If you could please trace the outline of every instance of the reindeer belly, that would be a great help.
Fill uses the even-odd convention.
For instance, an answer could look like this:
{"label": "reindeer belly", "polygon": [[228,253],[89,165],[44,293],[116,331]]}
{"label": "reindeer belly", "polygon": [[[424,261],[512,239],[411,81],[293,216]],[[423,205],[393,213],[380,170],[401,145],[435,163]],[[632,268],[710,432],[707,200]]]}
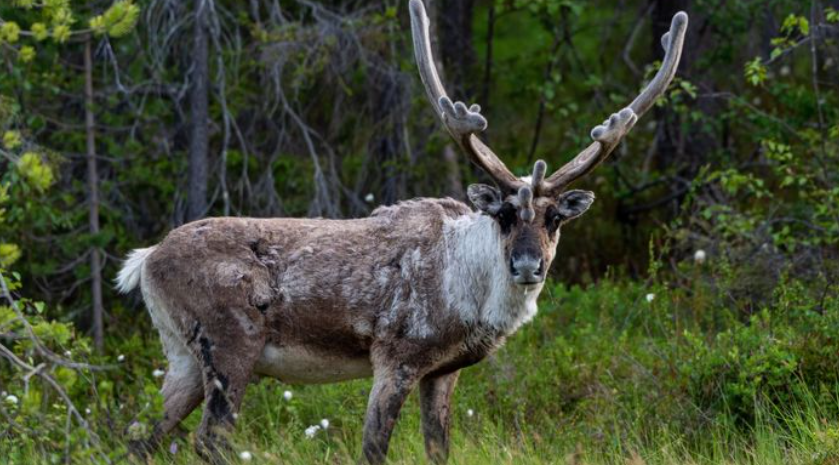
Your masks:
{"label": "reindeer belly", "polygon": [[372,367],[367,357],[349,357],[336,354],[323,354],[303,346],[280,346],[268,343],[265,347],[256,366],[256,372],[262,375],[273,377],[285,382],[303,384],[318,384],[335,382],[368,377],[372,376]]}

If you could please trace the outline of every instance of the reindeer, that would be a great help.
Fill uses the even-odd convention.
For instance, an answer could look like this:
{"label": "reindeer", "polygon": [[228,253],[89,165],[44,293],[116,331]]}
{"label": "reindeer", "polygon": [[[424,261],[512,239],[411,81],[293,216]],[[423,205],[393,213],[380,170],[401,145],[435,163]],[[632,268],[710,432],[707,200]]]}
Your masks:
{"label": "reindeer", "polygon": [[369,217],[353,220],[221,218],[201,219],[173,230],[156,246],[131,252],[119,274],[116,286],[123,294],[139,287],[169,362],[162,389],[165,414],[148,440],[130,444],[139,453],[149,452],[195,408],[205,402],[195,448],[206,458],[216,463],[227,446],[224,433],[233,428],[246,388],[255,375],[274,377],[287,383],[328,383],[373,376],[363,433],[363,455],[371,463],[383,463],[400,409],[410,392],[418,385],[426,451],[431,460],[443,463],[448,455],[452,397],[460,370],[486,358],[522,325],[533,319],[548,269],[554,259],[562,225],[584,214],[595,199],[593,192],[566,189],[601,163],[666,89],[677,71],[688,21],[686,13],[675,14],[670,31],[661,38],[666,54],[659,72],[632,103],[592,130],[593,143],[563,167],[547,177],[545,161],[537,161],[530,176],[517,178],[478,136],[488,125],[478,106],[451,101],[441,84],[432,58],[426,13],[421,0],[409,0],[413,39],[421,79],[435,113],[460,147],[498,186],[475,184],[468,187],[468,197],[477,212],[457,200],[421,198],[377,208]]}

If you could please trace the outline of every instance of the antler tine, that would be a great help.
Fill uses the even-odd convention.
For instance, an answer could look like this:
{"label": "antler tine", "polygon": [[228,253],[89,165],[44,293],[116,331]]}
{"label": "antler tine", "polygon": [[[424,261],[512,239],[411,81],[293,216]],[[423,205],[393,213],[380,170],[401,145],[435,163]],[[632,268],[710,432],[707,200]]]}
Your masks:
{"label": "antler tine", "polygon": [[661,39],[662,46],[665,50],[665,56],[661,67],[652,80],[629,106],[640,119],[654,104],[657,98],[664,93],[672,80],[675,76],[681,56],[688,23],[688,15],[684,12],[677,12],[672,19],[670,31],[664,34]]}
{"label": "antler tine", "polygon": [[635,124],[654,104],[657,98],[665,92],[676,73],[681,56],[688,24],[688,15],[684,12],[678,12],[672,19],[670,31],[662,37],[662,45],[665,50],[665,56],[661,67],[652,80],[628,107],[613,115],[601,125],[595,127],[590,134],[595,141],[568,163],[555,172],[539,186],[538,195],[553,195],[561,191],[571,183],[589,173],[609,155]]}
{"label": "antler tine", "polygon": [[429,34],[429,23],[422,0],[411,0],[409,6],[415,55],[421,79],[435,112],[450,134],[475,164],[488,174],[499,186],[508,193],[516,192],[524,183],[514,175],[504,164],[475,134],[486,129],[487,121],[480,113],[479,105],[468,107],[462,102],[453,102],[447,95],[438,75],[431,50]]}

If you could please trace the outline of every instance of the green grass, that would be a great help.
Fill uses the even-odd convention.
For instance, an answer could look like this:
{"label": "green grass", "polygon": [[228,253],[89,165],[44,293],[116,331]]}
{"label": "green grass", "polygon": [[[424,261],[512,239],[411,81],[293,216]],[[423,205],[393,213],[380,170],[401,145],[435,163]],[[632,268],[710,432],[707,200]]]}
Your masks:
{"label": "green grass", "polygon": [[[661,286],[607,281],[588,289],[556,287],[546,290],[537,318],[509,340],[503,349],[477,366],[463,370],[454,399],[451,464],[516,464],[839,464],[839,360],[839,311],[834,300],[826,299],[819,312],[814,312],[805,287],[792,285],[751,318],[742,317],[708,292],[669,290]],[[268,378],[250,386],[232,439],[235,455],[246,450],[254,456],[250,463],[328,464],[355,464],[361,455],[361,432],[370,380],[318,386],[288,386]],[[393,463],[425,463],[417,399],[409,398],[392,439],[389,457]],[[0,457],[8,457],[7,463],[48,463],[42,443],[17,441],[13,450],[0,437]],[[192,434],[177,441],[177,454],[162,451],[151,460],[156,464],[188,464],[197,462]],[[126,438],[99,423],[98,430],[115,457],[121,456]],[[309,440],[303,431],[326,417],[331,426]],[[195,431],[201,412],[196,412],[184,422],[188,431]],[[123,380],[121,402],[130,403],[130,383]],[[143,373],[156,365],[138,354]],[[294,392],[290,402],[283,399],[285,389]],[[130,419],[121,417],[115,424],[124,426]],[[651,292],[657,295],[651,303],[644,296]],[[234,454],[230,463],[241,462]]]}
{"label": "green grass", "polygon": [[[785,347],[798,347],[795,334],[782,332],[776,320],[770,330],[751,322],[727,321],[723,329],[735,330],[736,349],[726,346],[728,339],[709,337],[718,323],[707,323],[707,312],[721,313],[711,321],[725,320],[725,312],[714,308],[715,302],[700,293],[685,295],[639,284],[605,284],[586,290],[558,286],[545,292],[539,316],[508,341],[507,345],[492,358],[463,372],[455,395],[451,462],[457,464],[513,463],[668,464],[799,464],[839,463],[839,402],[835,385],[804,382],[800,369],[784,379],[795,386],[761,383],[772,376],[776,360],[770,357],[781,350],[770,342],[785,336]],[[369,380],[334,385],[289,387],[269,379],[251,387],[234,438],[237,451],[251,451],[255,463],[354,463],[361,454],[361,434]],[[389,456],[394,463],[425,463],[417,399],[412,397],[404,409],[392,442]],[[753,402],[743,401],[740,390],[743,384],[729,381],[725,370],[708,361],[720,355],[713,350],[751,352],[735,376],[747,378],[755,387]],[[330,429],[309,440],[303,430],[324,418],[330,419]],[[702,333],[708,352],[698,351],[685,332]],[[694,384],[710,389],[717,403],[703,404]],[[175,463],[192,463],[191,445],[175,456]],[[291,402],[284,401],[281,393],[288,388],[295,393]],[[740,361],[739,357],[728,357],[721,366],[726,368]],[[793,403],[775,391],[796,392]],[[168,463],[173,457],[161,454],[157,463]],[[656,299],[648,303],[644,295],[655,291]],[[188,424],[193,431],[198,418],[193,415]]]}
{"label": "green grass", "polygon": [[[772,407],[761,407],[757,425],[747,430],[740,430],[725,422],[714,423],[704,430],[701,439],[689,440],[683,432],[665,429],[648,431],[640,425],[618,424],[595,435],[573,418],[560,418],[535,424],[505,424],[479,412],[470,417],[465,414],[466,406],[482,401],[461,396],[457,403],[450,463],[457,464],[673,464],[839,464],[839,422],[821,416],[822,406],[814,403],[801,406],[793,411],[782,412]],[[276,400],[282,396],[273,386],[258,389],[263,396],[250,398],[233,439],[236,451],[249,451],[254,457],[250,463],[274,463],[295,464],[324,463],[353,464],[360,458],[362,395],[355,390],[365,388],[366,383],[351,383],[352,387],[338,388],[309,388],[297,390],[297,403],[318,404],[316,408],[306,409],[312,424],[321,419],[313,412],[326,412],[339,405],[345,418],[331,417],[333,424],[326,433],[319,432],[313,440],[305,438],[303,431],[307,423],[296,419],[284,421],[290,407]],[[406,464],[425,463],[416,402],[411,402],[401,419],[391,445],[390,456],[392,463]],[[178,454],[161,453],[151,462],[157,464],[189,464],[198,461],[190,446],[181,440]],[[241,463],[237,457],[231,457],[230,463]]]}

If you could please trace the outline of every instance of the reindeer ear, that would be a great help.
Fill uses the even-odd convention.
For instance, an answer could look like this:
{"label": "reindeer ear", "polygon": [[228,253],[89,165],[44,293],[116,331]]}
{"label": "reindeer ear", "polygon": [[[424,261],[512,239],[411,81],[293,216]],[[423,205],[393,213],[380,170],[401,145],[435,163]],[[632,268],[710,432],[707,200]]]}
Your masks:
{"label": "reindeer ear", "polygon": [[558,199],[558,207],[559,213],[563,218],[563,222],[580,216],[588,210],[595,198],[594,192],[579,190],[571,190],[561,194]]}
{"label": "reindeer ear", "polygon": [[473,184],[468,187],[467,194],[470,201],[477,209],[494,216],[500,209],[502,204],[501,192],[497,188],[483,184]]}

